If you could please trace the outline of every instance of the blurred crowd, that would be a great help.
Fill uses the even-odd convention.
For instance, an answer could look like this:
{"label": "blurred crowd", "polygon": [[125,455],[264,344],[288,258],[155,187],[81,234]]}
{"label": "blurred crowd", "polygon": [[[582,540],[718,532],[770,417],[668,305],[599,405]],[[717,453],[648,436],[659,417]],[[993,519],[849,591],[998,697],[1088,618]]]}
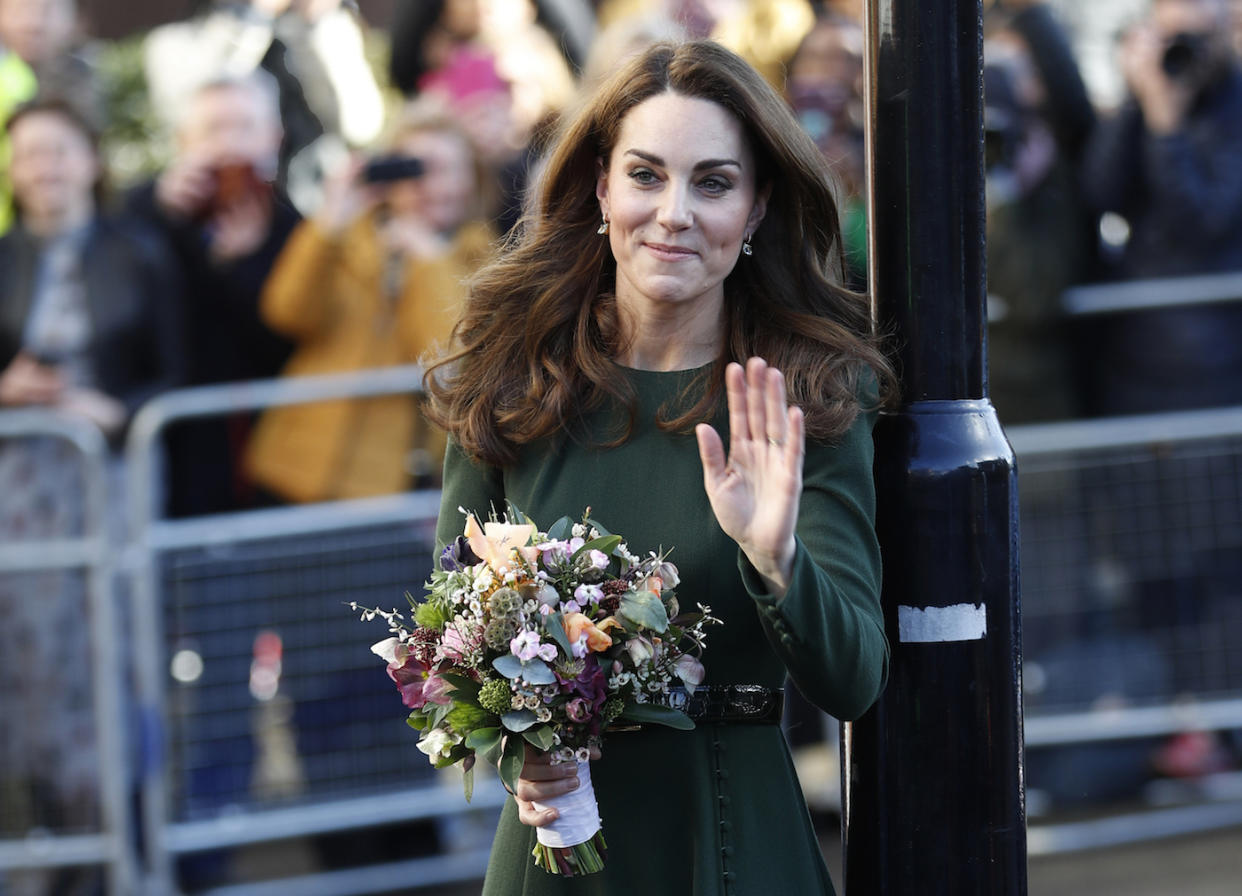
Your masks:
{"label": "blurred crowd", "polygon": [[[839,183],[850,283],[866,289],[862,2],[659,0],[401,0],[381,24],[341,0],[263,0],[201,3],[196,14],[141,35],[143,151],[133,152],[133,109],[119,110],[116,70],[72,0],[0,0],[0,160],[0,283],[0,406],[56,406],[94,421],[117,442],[136,406],[165,388],[414,362],[445,342],[468,274],[519,221],[527,180],[537,175],[540,140],[564,109],[636,47],[665,37],[713,35],[751,58],[780,88],[831,161]],[[1161,277],[1242,269],[1242,82],[1235,43],[1240,6],[1227,0],[1141,0],[1117,36],[1116,61],[1129,93],[1118,109],[1095,108],[1056,10],[1040,0],[997,0],[986,5],[986,55],[990,366],[992,398],[1006,423],[1235,403],[1242,399],[1242,310],[1226,304],[1131,315],[1094,328],[1067,320],[1060,299],[1069,286],[1099,280]],[[169,512],[190,515],[282,502],[378,494],[435,479],[441,444],[409,403],[389,399],[318,405],[174,427],[169,436]],[[132,158],[160,161],[134,170]]]}
{"label": "blurred crowd", "polygon": [[[471,271],[520,223],[527,183],[538,176],[541,141],[564,111],[638,47],[663,38],[713,35],[749,58],[780,88],[830,162],[837,177],[850,284],[867,288],[862,1],[851,0],[397,0],[387,21],[372,22],[349,0],[202,1],[193,15],[137,37],[142,75],[125,80],[73,0],[0,0],[0,408],[49,407],[92,421],[119,447],[136,408],[170,388],[408,364],[445,345]],[[989,364],[992,399],[1004,424],[1242,403],[1242,302],[1171,306],[1082,325],[1064,314],[1061,295],[1077,283],[1242,271],[1242,3],[1222,0],[1139,0],[1116,39],[1115,61],[1128,89],[1116,108],[1098,108],[1081,76],[1071,37],[1053,7],[1040,0],[997,0],[985,4]],[[387,493],[436,481],[443,442],[406,397],[317,403],[179,424],[167,433],[167,513],[177,516]],[[29,537],[62,532],[81,500],[66,457],[43,444],[0,443],[0,534]],[[37,715],[39,695],[67,692],[56,661],[79,596],[32,613],[6,577],[0,584],[0,691],[27,694]],[[91,788],[63,770],[64,725],[89,725],[85,708],[67,705],[49,725],[3,726],[0,796],[19,778],[45,781],[39,797],[21,803],[31,825],[51,822]]]}

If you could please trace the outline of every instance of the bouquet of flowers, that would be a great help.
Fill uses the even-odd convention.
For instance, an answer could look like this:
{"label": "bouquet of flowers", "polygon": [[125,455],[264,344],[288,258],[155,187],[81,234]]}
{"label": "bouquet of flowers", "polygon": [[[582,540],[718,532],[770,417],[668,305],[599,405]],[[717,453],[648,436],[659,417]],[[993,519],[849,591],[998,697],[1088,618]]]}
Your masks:
{"label": "bouquet of flowers", "polygon": [[689,717],[668,705],[671,689],[682,688],[690,694],[702,681],[705,626],[719,622],[705,605],[683,614],[674,593],[679,573],[663,551],[640,558],[586,513],[579,523],[563,517],[545,533],[512,506],[506,521],[480,522],[467,513],[464,533],[444,548],[421,602],[408,595],[412,619],[377,609],[363,610],[363,619],[384,618],[393,636],[374,645],[411,712],[407,723],[421,732],[418,746],[438,769],[461,762],[467,801],[471,797],[476,756],[497,767],[502,781],[513,792],[524,763],[526,742],[551,755],[554,762],[577,762],[580,787],[573,793],[548,803],[558,808],[559,818],[538,830],[535,863],[550,873],[573,876],[602,870],[606,849],[589,772],[589,755],[610,725],[661,724],[688,730],[694,726]]}

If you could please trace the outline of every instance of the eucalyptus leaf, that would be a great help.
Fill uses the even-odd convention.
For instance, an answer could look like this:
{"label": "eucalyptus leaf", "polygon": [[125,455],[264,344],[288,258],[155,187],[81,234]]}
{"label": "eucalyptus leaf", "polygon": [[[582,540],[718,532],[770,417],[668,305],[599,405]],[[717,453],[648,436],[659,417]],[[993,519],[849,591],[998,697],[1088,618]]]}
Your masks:
{"label": "eucalyptus leaf", "polygon": [[562,541],[566,540],[571,536],[573,521],[567,516],[563,516],[555,522],[547,532],[549,540]]}
{"label": "eucalyptus leaf", "polygon": [[498,727],[489,727],[472,730],[466,737],[464,742],[467,747],[478,752],[484,752],[491,748],[494,742],[498,743],[502,735],[502,730]]}
{"label": "eucalyptus leaf", "polygon": [[474,788],[474,768],[466,768],[463,774],[463,786],[465,799],[467,803],[471,802]]}
{"label": "eucalyptus leaf", "polygon": [[586,525],[592,528],[602,536],[610,536],[613,534],[597,521],[594,519],[588,516],[584,521]]}
{"label": "eucalyptus leaf", "polygon": [[683,712],[662,705],[646,703],[647,704],[628,704],[619,717],[620,721],[642,724],[658,724],[680,730],[693,730],[695,725],[692,719]]}
{"label": "eucalyptus leaf", "polygon": [[640,627],[662,634],[668,628],[668,617],[664,606],[658,595],[649,591],[627,593],[622,597],[616,615]]}
{"label": "eucalyptus leaf", "polygon": [[538,749],[545,752],[551,749],[555,744],[554,734],[550,726],[546,724],[531,728],[523,732],[523,738]]}
{"label": "eucalyptus leaf", "polygon": [[501,757],[498,766],[499,775],[503,783],[511,793],[515,792],[517,782],[525,762],[525,742],[522,738],[510,736],[504,740]]}
{"label": "eucalyptus leaf", "polygon": [[504,714],[501,718],[502,724],[508,730],[514,732],[523,732],[538,722],[534,712],[530,710],[523,709],[514,711]]}
{"label": "eucalyptus leaf", "polygon": [[571,644],[565,631],[560,617],[558,613],[553,612],[543,617],[544,625],[546,631],[561,648],[568,657],[573,655]]}
{"label": "eucalyptus leaf", "polygon": [[521,679],[532,685],[545,685],[557,683],[552,669],[543,660],[536,658],[524,663],[512,654],[505,654],[493,660],[493,667],[501,674],[511,680]]}

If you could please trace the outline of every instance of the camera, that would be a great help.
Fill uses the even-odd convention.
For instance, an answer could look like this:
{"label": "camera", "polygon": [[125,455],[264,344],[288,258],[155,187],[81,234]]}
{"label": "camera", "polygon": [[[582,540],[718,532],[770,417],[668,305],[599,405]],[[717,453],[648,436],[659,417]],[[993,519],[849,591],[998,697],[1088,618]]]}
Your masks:
{"label": "camera", "polygon": [[1196,80],[1209,57],[1206,35],[1183,32],[1174,35],[1168,42],[1161,58],[1162,69],[1168,77],[1180,80]]}
{"label": "camera", "polygon": [[403,180],[416,179],[424,175],[425,167],[423,161],[415,157],[396,155],[375,157],[366,163],[363,172],[363,180],[368,183],[386,183]]}

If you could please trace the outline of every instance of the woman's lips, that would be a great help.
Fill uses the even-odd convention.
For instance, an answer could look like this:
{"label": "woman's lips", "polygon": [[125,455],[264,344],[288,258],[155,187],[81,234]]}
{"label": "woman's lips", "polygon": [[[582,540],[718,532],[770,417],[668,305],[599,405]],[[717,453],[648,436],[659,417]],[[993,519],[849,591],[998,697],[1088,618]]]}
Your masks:
{"label": "woman's lips", "polygon": [[644,243],[645,247],[657,257],[664,260],[675,261],[683,260],[694,257],[697,254],[692,250],[686,247],[674,246],[664,244]]}

